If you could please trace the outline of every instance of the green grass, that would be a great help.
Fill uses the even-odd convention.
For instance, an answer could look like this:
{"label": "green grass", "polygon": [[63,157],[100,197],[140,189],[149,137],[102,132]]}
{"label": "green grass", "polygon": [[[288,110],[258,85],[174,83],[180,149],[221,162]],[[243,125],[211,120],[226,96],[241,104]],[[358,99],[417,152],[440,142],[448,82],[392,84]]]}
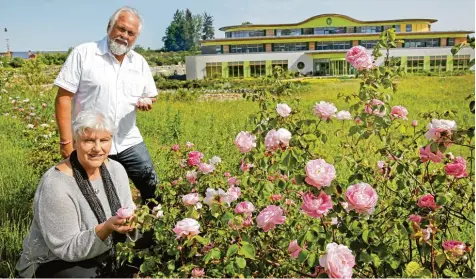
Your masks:
{"label": "green grass", "polygon": [[[150,112],[140,112],[138,116],[138,125],[156,165],[157,172],[162,181],[167,178],[167,171],[171,166],[165,165],[165,154],[172,144],[177,143],[193,142],[198,150],[206,154],[207,159],[214,155],[221,156],[225,168],[234,174],[238,174],[238,163],[241,156],[233,142],[237,132],[254,129],[247,119],[258,112],[258,105],[244,100],[237,101],[209,101],[175,102],[159,101]],[[31,204],[34,192],[39,181],[39,175],[35,175],[35,166],[26,164],[30,158],[36,155],[31,153],[32,142],[27,142],[23,135],[25,123],[2,115],[11,107],[4,96],[0,108],[0,167],[0,277],[14,276],[13,270],[20,253],[22,239],[28,231],[31,220]],[[436,77],[410,76],[403,79],[399,84],[399,90],[394,96],[390,104],[405,106],[409,112],[409,119],[406,123],[407,133],[413,133],[410,123],[414,119],[418,120],[420,129],[426,127],[428,121],[423,119],[419,113],[431,111],[457,110],[456,121],[459,127],[467,127],[474,124],[474,115],[469,112],[465,97],[475,92],[474,75],[453,77]],[[343,99],[337,99],[338,93],[349,94],[358,92],[359,84],[357,80],[334,80],[320,80],[307,86],[309,90],[298,94],[300,101],[298,109],[312,117],[312,108],[315,103],[321,101],[333,102],[339,110],[348,110],[349,106]],[[53,101],[56,89],[48,90],[43,97],[24,89],[19,88],[10,93],[13,97],[18,95],[22,98],[28,98],[37,105],[46,102],[50,107],[38,113],[45,116],[53,114]],[[328,132],[329,140],[323,153],[328,161],[332,162],[334,157],[341,153],[336,140],[335,131],[341,127],[341,123],[335,121],[319,126]],[[349,172],[337,164],[338,180],[342,181],[349,176]],[[450,151],[457,155],[465,150],[453,146]],[[378,154],[369,154],[369,161],[373,162],[379,159]],[[466,237],[474,244],[474,235]],[[353,123],[344,123],[345,130]],[[474,227],[467,230],[474,232]],[[427,142],[422,138],[422,144]]]}

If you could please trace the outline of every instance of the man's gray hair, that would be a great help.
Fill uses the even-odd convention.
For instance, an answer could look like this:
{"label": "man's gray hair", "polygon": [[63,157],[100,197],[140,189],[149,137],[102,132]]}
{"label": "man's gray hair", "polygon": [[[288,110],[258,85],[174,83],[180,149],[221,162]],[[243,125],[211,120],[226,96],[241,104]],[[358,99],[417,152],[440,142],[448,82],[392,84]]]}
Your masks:
{"label": "man's gray hair", "polygon": [[96,132],[98,131],[107,132],[114,136],[116,130],[116,126],[114,122],[108,117],[101,112],[94,110],[87,110],[85,111],[81,111],[73,122],[72,125],[73,138],[76,142],[80,136],[84,136],[87,130]]}
{"label": "man's gray hair", "polygon": [[139,21],[139,33],[141,32],[143,24],[143,20],[141,16],[137,10],[133,8],[128,6],[124,6],[115,11],[113,15],[110,18],[108,24],[108,33],[110,30],[110,28],[112,28],[117,20],[120,14],[120,13],[124,11],[132,14],[138,17]]}

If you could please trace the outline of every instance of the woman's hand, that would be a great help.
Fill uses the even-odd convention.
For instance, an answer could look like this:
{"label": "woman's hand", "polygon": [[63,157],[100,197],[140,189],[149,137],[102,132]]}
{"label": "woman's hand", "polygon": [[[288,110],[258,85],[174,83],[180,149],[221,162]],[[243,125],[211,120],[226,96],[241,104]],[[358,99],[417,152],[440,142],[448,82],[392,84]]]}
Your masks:
{"label": "woman's hand", "polygon": [[113,231],[123,234],[130,232],[135,229],[134,220],[136,215],[133,215],[128,218],[123,218],[116,216],[112,216],[106,221],[96,226],[95,229],[96,234],[100,239],[104,241]]}

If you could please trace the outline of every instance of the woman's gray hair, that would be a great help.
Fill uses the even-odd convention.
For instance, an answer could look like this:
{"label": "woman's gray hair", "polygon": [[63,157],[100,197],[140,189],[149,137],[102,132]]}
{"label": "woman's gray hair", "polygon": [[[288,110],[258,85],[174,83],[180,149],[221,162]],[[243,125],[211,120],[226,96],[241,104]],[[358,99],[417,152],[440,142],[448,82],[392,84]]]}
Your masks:
{"label": "woman's gray hair", "polygon": [[132,14],[138,17],[139,21],[139,35],[141,31],[143,24],[143,20],[141,16],[137,10],[133,8],[128,6],[126,6],[119,8],[110,18],[108,24],[108,28],[107,30],[109,34],[110,28],[112,28],[113,27],[118,18],[120,14],[120,13],[124,11]]}
{"label": "woman's gray hair", "polygon": [[91,130],[95,132],[100,131],[107,132],[114,136],[116,130],[116,126],[114,122],[108,117],[101,112],[93,110],[88,110],[84,111],[81,111],[73,122],[72,125],[73,138],[76,142],[80,136],[84,136],[87,130]]}

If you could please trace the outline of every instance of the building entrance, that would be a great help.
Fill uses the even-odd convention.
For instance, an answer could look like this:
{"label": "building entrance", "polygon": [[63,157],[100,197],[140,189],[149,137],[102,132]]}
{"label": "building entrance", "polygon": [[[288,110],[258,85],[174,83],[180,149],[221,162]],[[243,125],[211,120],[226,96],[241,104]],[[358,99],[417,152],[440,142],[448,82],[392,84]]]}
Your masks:
{"label": "building entrance", "polygon": [[319,76],[326,76],[330,75],[330,61],[326,59],[314,59],[314,75]]}

